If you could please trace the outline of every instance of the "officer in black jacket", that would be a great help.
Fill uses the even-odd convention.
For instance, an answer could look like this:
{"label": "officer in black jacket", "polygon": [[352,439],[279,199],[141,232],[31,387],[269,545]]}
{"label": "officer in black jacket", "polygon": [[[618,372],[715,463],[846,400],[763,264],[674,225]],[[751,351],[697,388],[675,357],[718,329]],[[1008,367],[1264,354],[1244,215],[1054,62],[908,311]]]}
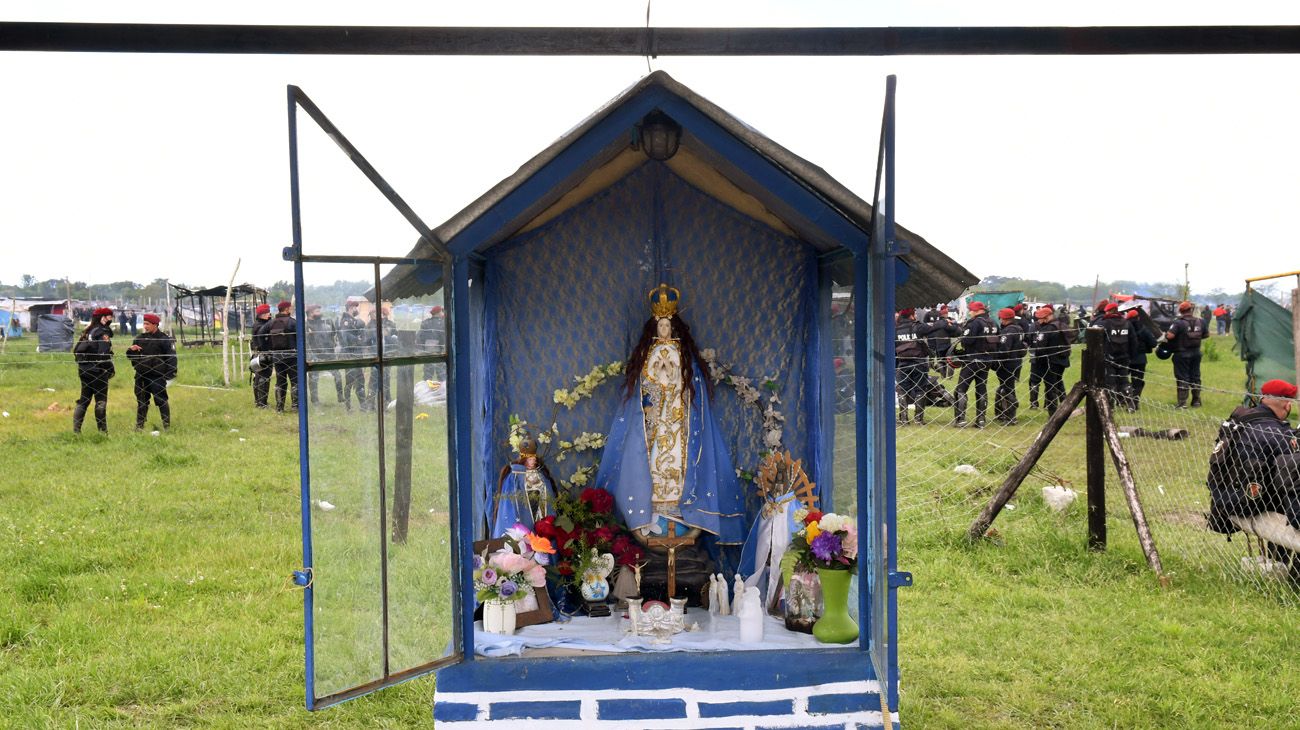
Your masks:
{"label": "officer in black jacket", "polygon": [[113,314],[111,308],[96,308],[92,315],[91,322],[84,331],[74,347],[74,358],[77,363],[81,389],[80,396],[76,402],[73,415],[73,432],[79,434],[88,407],[93,397],[95,404],[94,410],[98,430],[107,433],[106,413],[109,381],[115,374],[111,341]]}
{"label": "officer in black jacket", "polygon": [[999,336],[999,328],[987,317],[987,308],[984,303],[976,301],[969,304],[971,316],[963,327],[956,344],[961,365],[961,371],[955,391],[954,426],[966,426],[966,416],[967,394],[973,382],[975,387],[976,403],[975,410],[976,414],[975,427],[982,428],[986,425],[988,371],[996,359]]}
{"label": "officer in black jacket", "polygon": [[[445,354],[445,317],[442,306],[434,305],[429,311],[429,316],[421,322],[416,338],[416,349],[418,354]],[[445,381],[445,363],[426,363],[423,367],[423,379]]]}
{"label": "officer in black jacket", "polygon": [[1103,317],[1097,323],[1104,331],[1104,349],[1107,389],[1111,392],[1117,408],[1121,406],[1132,412],[1135,408],[1132,404],[1132,392],[1129,381],[1132,328],[1129,321],[1119,310],[1119,304],[1109,303],[1106,307]]}
{"label": "officer in black jacket", "polygon": [[254,358],[255,365],[250,368],[253,381],[253,391],[256,408],[267,408],[271,374],[273,369],[272,356],[270,349],[268,331],[271,319],[270,305],[263,303],[256,307],[255,316],[249,348],[255,353]]}
{"label": "officer in black jacket", "polygon": [[[312,304],[306,308],[305,335],[309,362],[318,362],[336,359],[336,347],[340,346],[338,330],[334,322],[324,318],[321,304]],[[318,381],[321,376],[320,372],[307,372],[309,400],[312,405],[319,405],[318,388]],[[333,369],[329,374],[334,385],[338,402],[343,403],[343,381],[339,371]]]}
{"label": "officer in black jacket", "polygon": [[941,377],[946,378],[952,376],[952,368],[945,357],[950,347],[952,338],[960,334],[961,328],[950,317],[947,304],[942,304],[936,308],[931,310],[925,315],[924,324],[935,326],[928,335],[927,342],[931,355],[934,360],[933,367]]}
{"label": "officer in black jacket", "polygon": [[268,325],[266,335],[270,350],[275,379],[276,412],[284,412],[287,390],[290,394],[291,410],[297,411],[298,405],[296,356],[297,348],[297,324],[291,314],[292,302],[282,300],[277,306],[277,313]]}
{"label": "officer in black jacket", "polygon": [[999,311],[1000,329],[995,370],[999,380],[994,402],[995,418],[1004,425],[1013,425],[1017,424],[1018,402],[1016,389],[1026,350],[1026,334],[1013,308],[1004,308]]}
{"label": "officer in black jacket", "polygon": [[897,388],[900,395],[898,422],[903,425],[909,422],[908,409],[909,402],[915,405],[915,419],[918,424],[925,424],[924,409],[926,401],[922,397],[928,384],[929,360],[930,353],[927,338],[932,333],[947,326],[938,322],[927,324],[917,322],[914,308],[907,308],[899,311],[896,321],[896,376]]}
{"label": "officer in black jacket", "polygon": [[1036,323],[1035,331],[1030,338],[1030,350],[1033,356],[1031,367],[1039,368],[1044,390],[1044,409],[1054,412],[1060,405],[1065,395],[1063,375],[1070,363],[1070,348],[1072,337],[1072,331],[1055,318],[1055,314],[1050,306],[1044,306],[1035,311]]}
{"label": "officer in black jacket", "polygon": [[1193,303],[1185,301],[1178,306],[1179,316],[1172,324],[1165,337],[1170,343],[1173,353],[1172,357],[1177,391],[1177,408],[1186,408],[1189,392],[1192,407],[1201,407],[1201,342],[1205,334],[1205,326],[1203,320],[1195,315]]}
{"label": "officer in black jacket", "polygon": [[1140,410],[1141,396],[1145,386],[1145,373],[1147,365],[1148,355],[1158,345],[1158,339],[1147,324],[1140,308],[1134,308],[1127,311],[1126,316],[1132,329],[1130,340],[1130,381],[1132,393],[1132,405],[1135,410]]}
{"label": "officer in black jacket", "polygon": [[[340,319],[338,333],[344,356],[349,359],[360,358],[370,354],[367,347],[369,336],[366,325],[358,315],[359,303],[354,301],[346,302],[344,313]],[[355,393],[358,405],[363,410],[369,410],[363,371],[359,368],[348,368],[344,375],[344,387],[342,400],[347,410],[351,410],[352,395]]]}
{"label": "officer in black jacket", "polygon": [[1296,386],[1283,380],[1270,380],[1262,386],[1260,405],[1238,407],[1220,429],[1219,437],[1210,458],[1207,485],[1211,495],[1211,508],[1208,521],[1210,529],[1227,534],[1238,531],[1228,516],[1250,517],[1265,512],[1278,512],[1284,514],[1293,528],[1300,529],[1300,493],[1295,484],[1283,482],[1292,469],[1280,470],[1277,463],[1278,457],[1291,457],[1299,451],[1296,433],[1287,422],[1297,394]]}
{"label": "officer in black jacket", "polygon": [[144,332],[137,335],[127,351],[127,356],[135,370],[135,393],[137,404],[136,431],[143,430],[147,416],[151,397],[159,412],[163,429],[170,428],[169,396],[166,389],[167,381],[175,378],[177,371],[177,356],[172,337],[159,329],[160,319],[155,313],[144,314]]}

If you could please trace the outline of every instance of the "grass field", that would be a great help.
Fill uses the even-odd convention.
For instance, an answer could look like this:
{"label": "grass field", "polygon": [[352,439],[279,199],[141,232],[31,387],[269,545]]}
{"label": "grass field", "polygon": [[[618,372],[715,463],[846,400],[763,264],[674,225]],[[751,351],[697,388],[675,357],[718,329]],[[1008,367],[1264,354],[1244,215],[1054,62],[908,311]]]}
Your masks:
{"label": "grass field", "polygon": [[[0,727],[402,727],[431,724],[432,680],[420,680],[313,715],[303,710],[302,598],[287,576],[300,564],[296,418],[252,409],[249,388],[217,389],[219,360],[202,351],[185,353],[179,383],[172,391],[174,429],[157,437],[134,433],[128,366],[123,358],[112,388],[109,435],[69,433],[77,377],[67,355],[35,355],[31,338],[11,342],[0,364],[0,432],[6,475],[0,482]],[[1173,586],[1160,588],[1146,567],[1119,495],[1110,497],[1110,550],[1087,552],[1081,504],[1060,515],[1050,512],[1028,487],[996,524],[1000,539],[971,546],[961,537],[989,488],[1015,460],[988,443],[1028,444],[1046,416],[1036,410],[1009,431],[977,432],[934,425],[900,431],[900,568],[915,573],[916,586],[899,592],[904,723],[915,728],[1283,727],[1295,724],[1300,677],[1293,669],[1300,647],[1294,607],[1166,556]],[[1082,425],[1074,419],[1048,453],[1043,465],[1083,487]],[[416,495],[412,538],[440,550],[440,505],[432,494]],[[1207,384],[1239,391],[1242,370],[1220,338],[1220,361],[1205,363]],[[1188,491],[1205,475],[1184,445],[1164,468]],[[1230,410],[1240,396],[1209,392],[1198,434]],[[1169,370],[1169,362],[1153,362],[1148,396],[1157,397]],[[375,538],[317,522],[332,538],[361,544]],[[317,496],[339,504],[334,517],[365,507],[330,494],[324,479]],[[326,410],[319,432],[348,434],[347,421]],[[953,480],[951,468],[972,462],[984,473],[968,483]],[[362,466],[344,456],[323,467],[341,476]],[[425,590],[446,578],[418,570]],[[442,619],[431,606],[409,625]],[[348,634],[345,617],[332,622]]]}

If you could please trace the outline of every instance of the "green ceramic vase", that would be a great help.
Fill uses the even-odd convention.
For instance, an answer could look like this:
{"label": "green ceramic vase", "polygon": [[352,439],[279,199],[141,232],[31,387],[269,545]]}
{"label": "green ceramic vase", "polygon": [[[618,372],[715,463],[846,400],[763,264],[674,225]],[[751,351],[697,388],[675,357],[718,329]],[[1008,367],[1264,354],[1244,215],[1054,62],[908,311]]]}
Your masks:
{"label": "green ceramic vase", "polygon": [[813,625],[813,635],[823,643],[845,644],[857,640],[860,628],[848,613],[847,598],[853,571],[817,568],[817,572],[821,583],[824,605],[822,617]]}

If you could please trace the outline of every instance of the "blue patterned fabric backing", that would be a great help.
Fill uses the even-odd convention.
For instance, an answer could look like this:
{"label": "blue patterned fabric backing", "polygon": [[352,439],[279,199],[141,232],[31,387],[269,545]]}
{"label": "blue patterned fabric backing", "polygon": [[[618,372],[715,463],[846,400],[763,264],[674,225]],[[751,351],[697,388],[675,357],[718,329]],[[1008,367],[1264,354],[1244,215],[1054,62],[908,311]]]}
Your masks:
{"label": "blue patterned fabric backing", "polygon": [[[646,294],[662,281],[682,290],[682,314],[701,350],[711,348],[740,375],[753,378],[760,389],[762,376],[775,376],[785,417],[784,446],[809,465],[820,430],[809,415],[810,390],[805,377],[817,308],[816,258],[812,247],[748,218],[684,182],[661,163],[648,162],[626,177],[542,227],[486,250],[485,303],[487,381],[491,387],[485,425],[490,444],[480,452],[490,463],[476,465],[476,475],[493,474],[509,460],[508,417],[516,413],[537,430],[557,420],[565,438],[587,431],[605,433],[621,402],[621,379],[606,382],[572,410],[553,404],[553,391],[574,386],[574,378],[597,365],[626,360],[650,312]],[[712,407],[736,467],[755,470],[762,449],[762,417],[756,407],[743,405],[730,385],[716,385]],[[586,455],[576,460],[546,461],[556,478],[567,480],[576,467],[596,462]],[[495,485],[479,484],[478,494],[490,494]]]}

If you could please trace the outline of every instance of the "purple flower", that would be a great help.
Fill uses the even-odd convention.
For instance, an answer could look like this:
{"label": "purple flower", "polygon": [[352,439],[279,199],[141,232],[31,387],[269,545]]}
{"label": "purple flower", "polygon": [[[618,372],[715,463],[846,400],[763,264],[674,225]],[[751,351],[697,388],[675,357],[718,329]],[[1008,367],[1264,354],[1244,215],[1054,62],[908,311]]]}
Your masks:
{"label": "purple flower", "polygon": [[482,568],[484,563],[483,558],[479,555],[474,555],[473,560],[473,566],[475,570]]}
{"label": "purple flower", "polygon": [[533,558],[537,564],[545,566],[550,564],[550,555],[543,552],[534,552]]}
{"label": "purple flower", "polygon": [[498,576],[496,572],[493,568],[488,567],[483,569],[481,576],[481,579],[484,584],[491,586],[497,584]]}
{"label": "purple flower", "polygon": [[821,532],[813,541],[810,547],[815,557],[823,561],[829,562],[840,552],[842,547],[840,537],[833,533],[829,532]]}
{"label": "purple flower", "polygon": [[518,588],[517,584],[513,581],[507,579],[502,581],[498,586],[498,590],[499,594],[502,599],[508,599],[514,595],[517,592]]}

